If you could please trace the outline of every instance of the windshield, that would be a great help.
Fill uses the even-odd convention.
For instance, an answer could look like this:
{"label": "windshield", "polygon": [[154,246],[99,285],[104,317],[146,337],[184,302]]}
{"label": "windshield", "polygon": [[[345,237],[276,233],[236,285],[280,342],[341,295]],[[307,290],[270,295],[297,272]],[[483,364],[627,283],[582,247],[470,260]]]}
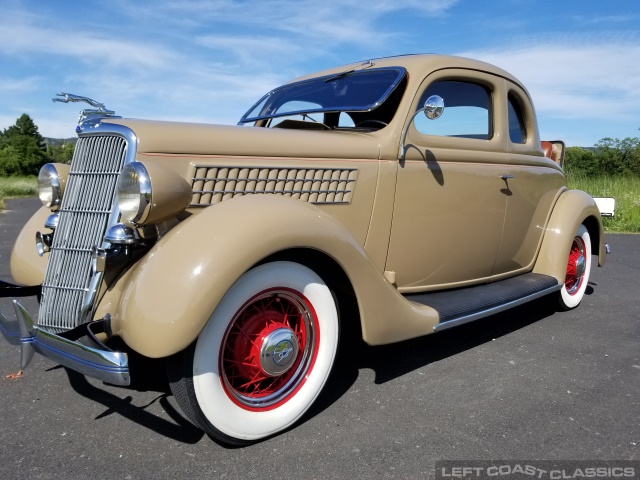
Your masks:
{"label": "windshield", "polygon": [[282,86],[268,93],[243,116],[238,124],[273,118],[300,114],[348,112],[368,112],[380,106],[396,88],[405,76],[406,70],[401,67],[391,67],[347,72],[315,78]]}

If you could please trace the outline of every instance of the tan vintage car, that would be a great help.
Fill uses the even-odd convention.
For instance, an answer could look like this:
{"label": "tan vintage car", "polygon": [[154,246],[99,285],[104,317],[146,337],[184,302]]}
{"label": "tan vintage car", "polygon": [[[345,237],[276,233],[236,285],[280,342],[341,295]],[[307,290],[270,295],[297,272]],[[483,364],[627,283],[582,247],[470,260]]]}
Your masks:
{"label": "tan vintage car", "polygon": [[[28,312],[15,301],[16,319],[0,316],[0,326],[7,341],[21,345],[23,369],[37,352],[69,368],[112,384],[127,385],[140,371],[129,372],[127,350],[152,358],[167,358],[170,386],[186,417],[221,443],[242,444],[273,435],[297,422],[324,388],[343,332],[354,328],[370,346],[396,342],[457,326],[544,296],[566,310],[578,306],[586,290],[593,254],[603,266],[606,248],[598,209],[593,199],[583,191],[568,190],[562,167],[563,142],[541,142],[531,97],[517,78],[489,64],[452,56],[414,55],[360,62],[306,76],[269,92],[244,114],[237,127],[122,119],[88,98],[60,93],[60,102],[84,101],[95,107],[82,112],[72,165],[45,164],[38,179],[42,207],[23,228],[11,255],[11,271],[16,285],[5,285],[4,292],[39,292],[39,312]],[[346,304],[356,305],[359,317],[339,315]]]}

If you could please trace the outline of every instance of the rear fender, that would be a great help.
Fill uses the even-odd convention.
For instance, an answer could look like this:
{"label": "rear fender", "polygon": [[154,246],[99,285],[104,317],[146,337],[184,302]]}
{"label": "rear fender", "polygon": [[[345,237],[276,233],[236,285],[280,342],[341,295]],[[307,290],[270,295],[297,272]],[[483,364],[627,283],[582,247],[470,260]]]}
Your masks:
{"label": "rear fender", "polygon": [[598,265],[603,267],[605,259],[605,248],[603,228],[600,219],[600,212],[592,197],[586,193],[578,190],[569,190],[562,193],[555,205],[545,231],[540,251],[534,267],[533,272],[552,276],[556,278],[559,283],[564,283],[566,275],[567,260],[574,236],[579,226],[583,223],[588,230],[592,241],[592,254],[598,255]]}

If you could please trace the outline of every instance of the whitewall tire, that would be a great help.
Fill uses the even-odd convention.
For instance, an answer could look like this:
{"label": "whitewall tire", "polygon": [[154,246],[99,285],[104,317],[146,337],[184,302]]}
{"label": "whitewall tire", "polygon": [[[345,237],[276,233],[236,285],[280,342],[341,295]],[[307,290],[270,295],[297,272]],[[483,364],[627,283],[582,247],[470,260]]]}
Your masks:
{"label": "whitewall tire", "polygon": [[574,237],[567,262],[567,270],[564,284],[560,292],[559,301],[561,310],[569,310],[578,306],[584,296],[588,283],[591,266],[591,245],[590,236],[585,226],[581,224]]}
{"label": "whitewall tire", "polygon": [[273,262],[256,267],[240,277],[227,293],[214,311],[194,346],[184,352],[181,380],[170,382],[177,400],[187,416],[210,435],[226,443],[241,444],[270,436],[291,426],[307,411],[319,394],[328,378],[336,355],[339,332],[337,308],[332,293],[322,279],[307,267],[292,262]]}

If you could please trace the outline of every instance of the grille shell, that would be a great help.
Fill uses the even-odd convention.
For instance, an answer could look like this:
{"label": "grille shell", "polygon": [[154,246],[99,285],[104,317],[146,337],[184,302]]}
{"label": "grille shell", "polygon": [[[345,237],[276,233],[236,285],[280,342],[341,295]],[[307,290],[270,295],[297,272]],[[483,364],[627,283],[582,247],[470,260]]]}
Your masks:
{"label": "grille shell", "polygon": [[78,139],[60,209],[59,223],[54,233],[43,285],[38,321],[39,326],[58,332],[74,328],[88,320],[94,305],[96,290],[102,277],[91,280],[91,249],[95,246],[104,246],[103,237],[107,229],[116,222],[119,215],[116,199],[117,180],[124,165],[134,158],[137,141],[130,129],[121,126],[97,124]]}

